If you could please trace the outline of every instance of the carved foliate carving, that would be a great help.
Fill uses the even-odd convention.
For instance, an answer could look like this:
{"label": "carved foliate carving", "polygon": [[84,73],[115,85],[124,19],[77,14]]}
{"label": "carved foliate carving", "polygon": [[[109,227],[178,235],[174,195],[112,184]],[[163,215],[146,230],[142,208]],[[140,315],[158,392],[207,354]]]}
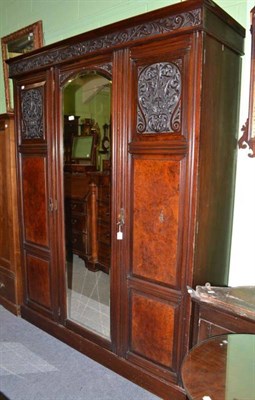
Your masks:
{"label": "carved foliate carving", "polygon": [[39,88],[26,89],[22,90],[21,95],[21,131],[22,139],[28,140],[29,139],[43,139],[44,135],[43,130],[43,87],[37,87]]}
{"label": "carved foliate carving", "polygon": [[182,84],[181,83],[181,60],[177,60],[177,63],[163,62],[156,63],[138,69],[138,94],[137,117],[137,133],[143,133],[177,132],[180,130],[181,116],[181,103],[180,103]]}
{"label": "carved foliate carving", "polygon": [[50,50],[42,54],[32,56],[27,60],[22,60],[12,63],[9,68],[10,72],[10,76],[15,76],[22,72],[33,70],[40,67],[56,63],[67,61],[75,57],[92,53],[100,50],[112,48],[117,45],[121,45],[141,39],[168,33],[174,30],[200,25],[202,21],[202,17],[201,8],[195,10],[178,14],[176,15],[158,19],[147,23],[138,25],[119,31],[101,36],[97,38],[86,40],[77,44],[64,47],[54,50]]}

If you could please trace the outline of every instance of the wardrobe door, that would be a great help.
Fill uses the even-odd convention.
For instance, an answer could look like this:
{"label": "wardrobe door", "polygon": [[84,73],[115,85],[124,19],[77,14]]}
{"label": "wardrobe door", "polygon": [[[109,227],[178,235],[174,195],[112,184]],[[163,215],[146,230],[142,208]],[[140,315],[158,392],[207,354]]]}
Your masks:
{"label": "wardrobe door", "polygon": [[52,118],[53,112],[52,93],[52,75],[51,70],[43,73],[35,74],[32,78],[22,79],[16,83],[18,150],[20,197],[21,208],[20,213],[22,224],[22,246],[24,279],[25,297],[24,301],[25,305],[53,319],[54,313],[54,307],[57,290],[53,285],[54,275],[53,267],[54,263],[54,215],[57,209],[57,203],[53,193],[53,167],[51,158],[52,150],[53,124]]}
{"label": "wardrobe door", "polygon": [[130,225],[131,229],[130,244],[131,249],[130,266],[127,276],[127,288],[129,307],[129,323],[126,354],[128,360],[167,380],[178,383],[178,374],[184,343],[187,339],[188,328],[185,324],[186,300],[186,272],[189,268],[188,253],[191,249],[187,245],[192,222],[192,161],[189,156],[192,151],[193,116],[192,111],[195,97],[193,37],[188,35],[174,39],[137,47],[131,50],[130,64],[132,80],[132,98],[135,99],[131,117],[131,141],[129,145],[129,157],[131,173]]}

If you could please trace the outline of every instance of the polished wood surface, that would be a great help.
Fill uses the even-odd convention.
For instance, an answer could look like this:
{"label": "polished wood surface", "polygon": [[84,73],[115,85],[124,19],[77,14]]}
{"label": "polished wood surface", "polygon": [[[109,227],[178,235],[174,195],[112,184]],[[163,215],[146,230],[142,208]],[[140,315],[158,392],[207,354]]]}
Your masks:
{"label": "polished wood surface", "polygon": [[194,319],[192,341],[193,345],[198,343],[213,336],[226,333],[250,333],[255,334],[255,287],[210,287],[204,287],[198,286],[194,292],[193,297],[193,311]]}
{"label": "polished wood surface", "polygon": [[232,334],[227,335],[222,335],[214,337],[202,342],[191,350],[187,355],[184,360],[182,368],[182,380],[188,396],[190,400],[209,399],[225,400],[236,399],[254,400],[255,396],[255,335],[247,334]]}
{"label": "polished wood surface", "polygon": [[[180,368],[183,358],[190,346],[191,316],[191,303],[186,287],[209,281],[224,285],[228,272],[236,143],[241,60],[244,30],[215,4],[206,0],[191,0],[84,34],[50,46],[10,62],[10,75],[15,78],[15,96],[19,160],[46,158],[42,188],[35,184],[39,195],[44,191],[49,204],[45,231],[49,236],[50,249],[34,236],[35,223],[27,214],[30,206],[35,209],[32,199],[21,195],[20,213],[22,222],[23,259],[37,257],[34,267],[24,268],[24,280],[27,285],[21,314],[79,349],[109,366],[109,359],[114,360],[114,369],[134,380],[139,370],[139,383],[165,399],[185,399],[185,394],[180,377]],[[98,249],[111,252],[111,341],[106,344],[92,332],[84,329],[76,330],[66,321],[65,242],[64,204],[65,188],[63,149],[63,124],[62,89],[67,80],[85,70],[101,72],[112,79],[111,185],[94,181],[98,192]],[[37,296],[32,287],[44,287],[48,294]],[[118,241],[117,234],[121,216],[123,239]],[[35,99],[33,106],[41,105],[36,113],[31,113],[31,99]],[[101,195],[105,188],[109,191],[108,205]],[[84,189],[81,179],[75,186],[81,193]],[[22,162],[19,163],[21,184],[23,179]],[[33,241],[25,241],[27,229]]]}
{"label": "polished wood surface", "polygon": [[20,226],[18,216],[17,183],[16,158],[14,124],[14,114],[2,114],[0,117],[0,185],[1,189],[0,194],[0,303],[12,312],[18,315],[20,306],[22,299],[22,282],[20,256],[19,228]]}

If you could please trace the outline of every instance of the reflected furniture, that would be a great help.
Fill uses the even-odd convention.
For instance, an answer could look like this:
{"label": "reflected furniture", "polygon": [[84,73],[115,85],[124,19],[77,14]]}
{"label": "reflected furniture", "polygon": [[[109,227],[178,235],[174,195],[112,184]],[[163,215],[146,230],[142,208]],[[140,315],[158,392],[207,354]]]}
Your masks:
{"label": "reflected furniture", "polygon": [[98,164],[97,160],[98,152],[97,147],[99,132],[95,121],[87,118],[83,124],[79,123],[80,116],[70,116],[64,115],[64,180],[65,202],[65,225],[67,254],[68,258],[72,257],[72,254],[76,254],[84,260],[86,268],[93,271],[102,270],[108,273],[110,268],[110,237],[111,233],[110,224],[110,170],[104,171],[98,171]]}
{"label": "reflected furniture", "polygon": [[18,315],[22,298],[21,294],[22,280],[20,258],[19,223],[17,206],[18,202],[17,197],[16,155],[14,131],[14,114],[0,114],[0,184],[1,188],[0,193],[0,303],[10,311]]}
{"label": "reflected furniture", "polygon": [[[211,0],[190,0],[176,4],[71,38],[8,61],[10,73],[15,82],[15,102],[19,180],[22,262],[25,286],[21,310],[22,316],[93,358],[165,399],[185,400],[185,394],[180,375],[181,363],[190,346],[191,320],[191,300],[185,288],[210,282],[216,285],[227,285],[233,209],[241,63],[243,51],[244,29]],[[70,172],[80,179],[91,180],[94,186],[91,195],[98,192],[98,211],[92,206],[91,213],[96,219],[100,238],[97,248],[106,251],[109,246],[109,232],[106,226],[110,220],[111,331],[109,340],[70,321],[67,316],[65,205],[67,170],[64,171],[63,148],[63,89],[69,79],[85,72],[95,71],[111,81],[111,177],[97,174],[94,169],[80,177],[81,163]],[[106,265],[110,257],[106,253],[98,258],[101,265]],[[81,218],[86,218],[89,209],[88,204],[81,209]],[[110,192],[110,197],[106,201],[100,197],[103,190]],[[77,184],[76,191],[85,186]]]}
{"label": "reflected furniture", "polygon": [[102,270],[108,273],[110,268],[110,237],[111,233],[110,226],[110,171],[104,171],[101,172],[88,170],[85,166],[83,172],[65,172],[65,204],[66,238],[67,256],[70,258],[72,254],[76,254],[84,260],[86,268],[93,271]]}
{"label": "reflected furniture", "polygon": [[110,269],[111,255],[111,195],[110,174],[110,170],[102,171],[102,172],[98,171],[89,173],[91,179],[91,183],[95,191],[95,197],[92,199],[95,203],[95,225],[94,229],[97,240],[97,247],[95,251],[95,261],[94,261],[96,268],[102,270],[108,274]]}
{"label": "reflected furniture", "polygon": [[255,365],[255,334],[227,334],[214,337],[201,342],[197,345],[185,356],[182,367],[182,379],[187,395],[190,400],[211,400],[215,399],[220,400],[239,399],[254,400],[255,388],[255,381],[254,377]]}
{"label": "reflected furniture", "polygon": [[193,343],[193,345],[213,336],[228,333],[251,333],[255,334],[255,286],[232,287],[213,287],[209,285],[205,286],[197,286],[196,291],[191,291],[194,309]]}

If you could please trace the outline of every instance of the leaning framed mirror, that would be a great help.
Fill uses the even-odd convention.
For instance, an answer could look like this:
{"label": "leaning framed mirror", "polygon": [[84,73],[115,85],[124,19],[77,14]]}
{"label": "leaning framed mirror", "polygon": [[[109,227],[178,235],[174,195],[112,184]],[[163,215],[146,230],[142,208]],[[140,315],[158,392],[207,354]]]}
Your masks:
{"label": "leaning framed mirror", "polygon": [[9,79],[8,68],[6,61],[11,58],[16,57],[23,54],[31,51],[38,48],[42,47],[43,43],[42,21],[38,21],[34,23],[10,34],[1,38],[2,58],[3,64],[4,80],[5,88],[6,110],[8,112],[13,112],[13,100],[11,80]]}

